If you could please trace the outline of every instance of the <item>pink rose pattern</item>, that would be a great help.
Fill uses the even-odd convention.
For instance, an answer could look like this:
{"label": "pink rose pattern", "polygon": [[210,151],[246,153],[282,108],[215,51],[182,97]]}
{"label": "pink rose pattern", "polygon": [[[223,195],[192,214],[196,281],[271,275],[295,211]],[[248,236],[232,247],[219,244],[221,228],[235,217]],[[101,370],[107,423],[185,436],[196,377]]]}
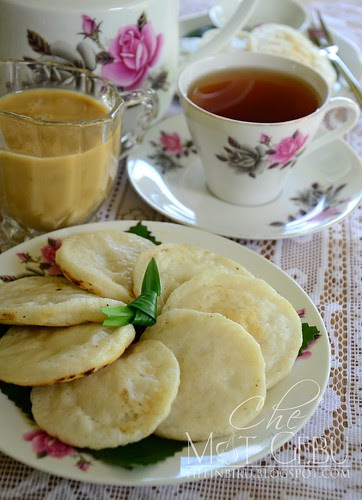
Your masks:
{"label": "pink rose pattern", "polygon": [[164,37],[162,33],[155,33],[152,23],[147,20],[147,16],[144,11],[138,19],[136,24],[132,24],[120,27],[115,37],[109,44],[107,49],[100,39],[100,23],[84,14],[82,18],[83,35],[95,42],[100,51],[96,55],[96,61],[102,65],[101,71],[101,75],[114,83],[120,88],[126,90],[130,90],[141,87],[145,82],[147,78],[150,82],[151,87],[155,90],[166,90],[170,87],[167,78],[167,72],[162,68],[160,72],[153,76],[149,75],[150,69],[157,64],[160,58],[164,42]]}
{"label": "pink rose pattern", "polygon": [[160,143],[165,149],[168,153],[173,154],[177,154],[182,155],[183,151],[183,146],[181,140],[181,138],[179,134],[175,132],[176,133],[171,133],[169,134],[165,133],[161,133],[160,142]]}
{"label": "pink rose pattern", "polygon": [[197,153],[197,152],[191,139],[183,140],[177,132],[168,132],[161,131],[159,141],[150,141],[150,144],[155,151],[147,157],[152,159],[157,166],[161,167],[161,173],[164,174],[169,171],[181,168],[185,165],[180,160],[191,155]]}
{"label": "pink rose pattern", "polygon": [[55,240],[49,237],[46,245],[40,249],[41,255],[42,256],[34,257],[27,252],[20,252],[16,254],[20,261],[25,267],[25,271],[17,275],[0,275],[0,279],[4,282],[14,281],[14,280],[29,276],[62,276],[62,273],[55,260],[55,254],[57,250],[61,245],[61,240]]}
{"label": "pink rose pattern", "polygon": [[268,134],[262,133],[260,137],[260,143],[263,144],[268,144],[271,140],[270,136],[266,135]]}
{"label": "pink rose pattern", "polygon": [[276,162],[284,167],[288,162],[290,162],[297,153],[304,145],[308,139],[308,135],[304,136],[297,130],[292,136],[282,139],[275,148],[275,152],[268,153],[268,161],[272,163]]}
{"label": "pink rose pattern", "polygon": [[101,23],[97,24],[96,21],[87,15],[82,15],[82,33],[84,37],[88,37],[92,38],[96,40],[100,31],[99,27]]}
{"label": "pink rose pattern", "polygon": [[223,148],[222,152],[215,155],[220,161],[225,163],[234,170],[238,174],[246,174],[253,178],[255,178],[266,169],[272,169],[278,167],[282,169],[293,166],[299,156],[303,151],[303,147],[308,139],[308,135],[304,135],[297,130],[293,135],[282,139],[278,144],[272,144],[272,138],[267,134],[261,133],[257,147],[253,147],[242,145],[239,141],[232,137],[228,137],[227,144]]}
{"label": "pink rose pattern", "polygon": [[[66,41],[59,41],[62,48],[59,49],[59,43],[52,43],[45,39],[39,34],[30,29],[27,30],[27,40],[30,47],[39,57],[60,56],[66,61],[67,65],[84,68],[94,71],[100,65],[100,72],[102,76],[112,81],[122,90],[131,90],[143,86],[147,80],[147,86],[157,91],[162,90],[166,91],[169,87],[168,72],[165,68],[154,69],[160,59],[164,44],[164,34],[155,32],[151,21],[147,20],[147,16],[144,11],[135,23],[120,27],[114,38],[108,43],[101,39],[101,22],[85,13],[81,15],[81,31],[77,34],[83,36],[83,40],[74,48]],[[69,79],[69,74],[64,76]],[[154,71],[150,72],[153,67]]]}
{"label": "pink rose pattern", "polygon": [[302,319],[305,318],[306,311],[305,308],[302,308],[298,310],[297,311],[298,316]]}
{"label": "pink rose pattern", "polygon": [[75,457],[77,461],[76,466],[81,470],[85,472],[89,469],[91,462],[85,459],[85,457],[75,448],[62,442],[56,438],[51,436],[41,429],[37,429],[26,433],[25,433],[23,437],[25,441],[28,441],[32,443],[32,447],[38,458],[42,458],[49,456],[54,458]]}
{"label": "pink rose pattern", "polygon": [[44,431],[37,429],[37,430],[28,432],[24,436],[24,440],[32,442],[33,451],[34,450],[39,458],[43,456],[49,455],[56,458],[61,458],[74,455],[75,449],[71,446],[67,445],[63,443],[57,439],[49,435]]}
{"label": "pink rose pattern", "polygon": [[107,64],[102,67],[102,76],[112,81],[117,85],[121,86],[126,90],[134,89],[141,86],[144,82],[148,75],[149,69],[153,67],[158,61],[160,56],[163,43],[163,34],[156,35],[150,22],[146,22],[145,24],[131,25],[121,27],[116,36],[111,42],[107,51],[112,57],[114,61]]}
{"label": "pink rose pattern", "polygon": [[62,274],[60,269],[56,263],[55,258],[55,254],[58,249],[61,245],[61,240],[57,240],[49,239],[48,241],[48,245],[42,248],[41,247],[42,260],[41,264],[42,268],[47,270],[48,274],[53,276]]}

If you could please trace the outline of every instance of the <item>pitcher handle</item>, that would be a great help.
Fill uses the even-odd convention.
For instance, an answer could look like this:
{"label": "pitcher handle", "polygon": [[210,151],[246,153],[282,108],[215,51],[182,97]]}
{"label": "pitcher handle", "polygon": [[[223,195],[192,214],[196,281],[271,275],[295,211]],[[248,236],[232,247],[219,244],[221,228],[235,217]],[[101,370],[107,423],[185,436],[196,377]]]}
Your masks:
{"label": "pitcher handle", "polygon": [[155,91],[151,89],[136,89],[138,90],[126,91],[120,91],[119,93],[124,102],[126,108],[141,105],[143,109],[142,110],[137,117],[137,121],[133,129],[122,135],[121,144],[121,150],[120,159],[124,158],[128,153],[129,149],[141,142],[143,139],[145,134],[158,112],[158,97]]}
{"label": "pitcher handle", "polygon": [[225,25],[220,30],[217,34],[199,48],[191,55],[186,57],[181,63],[179,69],[179,74],[185,67],[185,66],[193,62],[198,59],[206,57],[220,51],[220,49],[224,46],[235,36],[236,36],[241,29],[248,21],[250,17],[253,13],[257,5],[259,0],[242,0],[238,7]]}

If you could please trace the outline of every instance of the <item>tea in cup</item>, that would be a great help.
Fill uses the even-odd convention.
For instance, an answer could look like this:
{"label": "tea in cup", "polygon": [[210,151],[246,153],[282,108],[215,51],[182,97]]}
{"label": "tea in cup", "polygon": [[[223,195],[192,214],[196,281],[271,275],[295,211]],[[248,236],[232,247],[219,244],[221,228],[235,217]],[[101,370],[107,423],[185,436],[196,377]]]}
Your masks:
{"label": "tea in cup", "polygon": [[121,153],[121,136],[124,107],[141,104],[144,112],[138,122],[136,132],[131,132],[122,138],[128,147],[141,140],[157,109],[157,102],[151,91],[133,91],[121,95],[111,83],[85,70],[55,64],[18,61],[0,61],[0,212],[1,228],[7,240],[17,242],[34,235],[85,222],[97,211],[108,195],[115,178]]}
{"label": "tea in cup", "polygon": [[[207,186],[214,195],[231,203],[243,205],[259,205],[274,201],[281,193],[288,173],[300,157],[344,134],[354,126],[359,116],[359,108],[355,102],[345,97],[331,97],[327,82],[314,70],[302,64],[283,57],[250,52],[246,53],[216,55],[191,64],[181,74],[179,80],[179,91],[181,102],[193,140],[198,150],[204,169]],[[327,112],[336,107],[348,108],[350,112],[345,122],[334,130],[322,131],[320,127]],[[322,134],[315,139],[318,130]]]}

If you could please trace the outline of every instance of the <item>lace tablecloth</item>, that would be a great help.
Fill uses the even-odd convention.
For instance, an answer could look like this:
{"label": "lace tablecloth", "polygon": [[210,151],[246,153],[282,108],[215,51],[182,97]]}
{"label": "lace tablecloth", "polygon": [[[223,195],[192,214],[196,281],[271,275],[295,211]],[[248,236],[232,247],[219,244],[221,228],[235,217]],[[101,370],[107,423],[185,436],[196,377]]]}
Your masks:
{"label": "lace tablecloth", "polygon": [[[252,468],[244,468],[238,477],[224,477],[195,481],[173,486],[151,487],[123,487],[95,485],[68,480],[37,471],[0,453],[0,499],[103,499],[177,498],[198,499],[214,498],[273,499],[305,498],[327,500],[362,498],[362,423],[361,394],[362,368],[362,244],[362,211],[361,206],[340,223],[313,235],[275,241],[239,241],[277,264],[297,281],[306,291],[322,314],[331,341],[332,359],[329,382],[324,396],[316,412],[303,429],[302,434],[312,438],[299,444],[298,435],[276,452],[275,457],[268,456]],[[128,182],[126,172],[122,169],[108,202],[99,213],[100,220],[125,219],[166,220],[150,208],[137,196]],[[321,8],[329,25],[362,47],[362,6],[360,0],[346,2],[313,2],[309,6]],[[315,450],[315,442],[330,462],[322,471],[316,471],[307,466]],[[181,0],[181,15],[205,9],[211,4],[211,0]],[[277,459],[282,456],[284,464],[292,459],[296,452],[300,456],[298,473],[282,474]],[[361,156],[362,152],[362,120],[348,136],[347,140]],[[343,468],[335,464],[341,462],[343,456]]]}

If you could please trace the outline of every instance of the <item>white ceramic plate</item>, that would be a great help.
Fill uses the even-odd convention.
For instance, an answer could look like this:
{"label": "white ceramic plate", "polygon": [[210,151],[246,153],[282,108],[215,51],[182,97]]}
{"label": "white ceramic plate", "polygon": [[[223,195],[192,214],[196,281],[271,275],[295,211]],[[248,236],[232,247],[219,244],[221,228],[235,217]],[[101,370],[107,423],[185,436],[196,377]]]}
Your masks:
{"label": "white ceramic plate", "polygon": [[302,235],[319,231],[343,219],[358,205],[362,197],[362,167],[361,160],[348,144],[342,140],[337,140],[300,159],[294,168],[289,172],[286,185],[282,194],[275,201],[259,206],[242,206],[230,204],[212,195],[206,187],[203,167],[195,149],[189,145],[191,138],[183,115],[177,115],[158,123],[148,131],[142,144],[131,152],[128,158],[128,172],[130,181],[137,192],[149,205],[172,220],[207,230],[225,236],[250,239],[277,239]]}
{"label": "white ceramic plate", "polygon": [[[225,440],[219,439],[208,444],[204,443],[195,444],[195,450],[191,447],[158,464],[138,469],[130,470],[108,465],[84,454],[55,458],[49,455],[37,458],[30,441],[24,440],[24,434],[34,429],[23,415],[5,395],[0,392],[0,447],[1,451],[35,468],[67,478],[98,483],[122,485],[145,485],[166,484],[195,479],[227,467],[233,468],[252,463],[277,449],[303,427],[315,410],[323,394],[328,379],[330,352],[327,334],[318,311],[304,291],[287,275],[267,260],[239,244],[215,235],[178,225],[156,222],[146,222],[147,226],[160,242],[186,242],[206,248],[237,261],[259,277],[264,279],[290,301],[296,310],[305,309],[304,321],[317,327],[321,335],[310,349],[310,356],[298,358],[290,375],[268,392],[264,407],[256,422],[249,429],[237,432],[232,439]],[[0,275],[16,275],[25,271],[24,254],[34,258],[42,255],[41,249],[49,244],[49,239],[56,240],[74,232],[111,228],[126,230],[138,221],[115,221],[103,223],[90,224],[57,231],[31,240],[9,250],[0,256]],[[297,418],[293,418],[297,407],[301,413]],[[91,462],[85,466],[81,467],[87,460]]]}

